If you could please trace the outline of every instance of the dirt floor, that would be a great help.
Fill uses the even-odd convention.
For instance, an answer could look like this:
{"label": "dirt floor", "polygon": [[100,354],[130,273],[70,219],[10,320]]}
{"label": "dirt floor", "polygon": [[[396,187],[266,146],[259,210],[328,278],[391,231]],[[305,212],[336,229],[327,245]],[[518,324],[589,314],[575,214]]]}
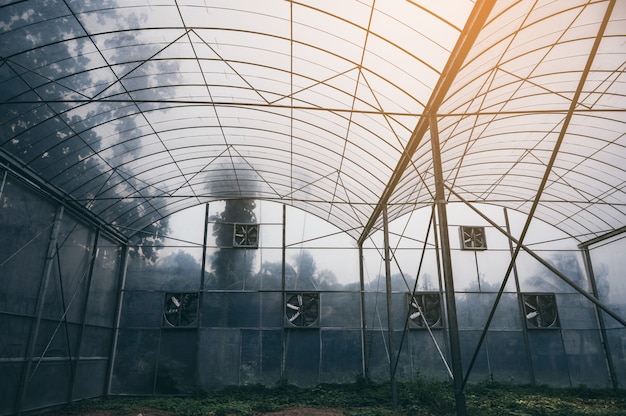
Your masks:
{"label": "dirt floor", "polygon": [[[296,408],[292,408],[274,412],[258,413],[258,416],[342,416],[344,413],[336,409],[326,408],[319,408],[300,407]],[[170,413],[162,410],[154,409],[147,409],[139,413],[130,415],[122,415],[125,416],[170,416]],[[83,413],[79,416],[122,416],[119,412],[110,410],[97,410]]]}

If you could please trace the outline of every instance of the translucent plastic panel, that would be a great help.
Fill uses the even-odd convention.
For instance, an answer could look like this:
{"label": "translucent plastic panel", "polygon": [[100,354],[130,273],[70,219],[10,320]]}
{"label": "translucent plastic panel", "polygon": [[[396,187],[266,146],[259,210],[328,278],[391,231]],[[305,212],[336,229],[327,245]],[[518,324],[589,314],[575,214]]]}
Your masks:
{"label": "translucent plastic panel", "polygon": [[158,362],[155,385],[155,394],[190,394],[195,386],[197,350],[197,340],[198,336],[197,331],[189,330],[173,330],[169,331],[162,331],[160,339]]}
{"label": "translucent plastic panel", "polygon": [[0,288],[0,297],[3,311],[24,314],[34,314],[35,310],[40,283],[44,277],[44,266],[54,220],[54,207],[49,203],[16,182],[0,171],[3,186],[1,195],[3,203],[0,209],[0,241],[0,270],[5,277]]}
{"label": "translucent plastic panel", "polygon": [[261,383],[267,385],[274,385],[280,378],[280,352],[281,348],[280,335],[280,331],[241,330],[241,362],[246,363],[239,368],[239,379],[241,384],[256,383]]}
{"label": "translucent plastic panel", "polygon": [[122,312],[120,326],[126,328],[144,328],[148,327],[152,328],[161,327],[165,297],[164,292],[144,291],[130,291],[128,290],[123,292]]}
{"label": "translucent plastic panel", "polygon": [[93,256],[93,244],[95,233],[66,214],[62,221],[58,237],[58,243],[55,248],[56,264],[50,276],[44,309],[44,317],[67,320],[71,322],[82,322],[83,318],[87,292],[89,288],[90,274],[90,266]]}
{"label": "translucent plastic panel", "polygon": [[362,374],[361,349],[361,332],[357,330],[322,330],[321,336],[320,382],[331,383],[354,383],[354,374]]}
{"label": "translucent plastic panel", "polygon": [[407,367],[410,365],[411,373],[416,377],[423,377],[435,380],[447,380],[448,376],[445,361],[449,359],[444,353],[443,358],[438,350],[444,351],[446,332],[440,330],[432,331],[432,336],[426,331],[411,331],[406,334],[406,348],[409,352],[410,360]]}
{"label": "translucent plastic panel", "polygon": [[[26,356],[27,348],[28,343],[32,326],[34,323],[34,318],[30,318],[1,313],[0,316],[0,339],[3,345],[3,358],[22,358]],[[20,376],[16,374],[14,382],[17,384]]]}
{"label": "translucent plastic panel", "polygon": [[100,238],[99,245],[92,276],[86,313],[85,318],[85,322],[97,325],[113,326],[115,318],[115,307],[119,291],[119,280],[121,253],[121,248],[113,246],[106,246],[107,242]]}
{"label": "translucent plastic panel", "polygon": [[103,360],[101,361],[81,361],[77,363],[76,376],[74,382],[72,398],[79,399],[101,397],[105,389],[105,381],[107,380],[108,368],[108,361]]}
{"label": "translucent plastic panel", "polygon": [[27,385],[23,410],[32,410],[66,403],[68,391],[70,390],[71,361],[61,361],[43,362],[36,371],[32,375],[30,381]]}
{"label": "translucent plastic panel", "polygon": [[[623,278],[623,271],[626,267],[626,259],[620,255],[615,255],[615,253],[623,253],[626,246],[626,239],[622,234],[614,238],[604,241],[591,247],[590,253],[592,262],[592,266],[597,286],[599,300],[606,304],[613,311],[626,320],[626,283]],[[605,318],[605,322],[608,328],[622,328],[622,325],[604,313]]]}
{"label": "translucent plastic panel", "polygon": [[563,330],[563,336],[564,348],[567,355],[571,382],[572,386],[583,385],[587,385],[591,387],[610,388],[608,371],[600,337],[597,331],[593,330],[589,331],[569,331]]}
{"label": "translucent plastic panel", "polygon": [[297,329],[287,330],[285,337],[285,372],[289,380],[296,385],[304,387],[310,387],[319,383],[319,377],[321,353],[320,332],[317,330]]}
{"label": "translucent plastic panel", "polygon": [[489,349],[489,357],[490,373],[494,380],[505,382],[512,382],[522,384],[529,384],[531,381],[531,372],[529,368],[529,361],[526,349],[524,336],[522,331],[489,331],[486,341]]}
{"label": "translucent plastic panel", "polygon": [[[517,267],[519,273],[520,285],[522,291],[539,292],[537,291],[573,293],[577,291],[563,280],[540,264],[534,259],[530,259],[527,254],[522,253],[518,256]],[[577,253],[566,252],[541,252],[540,255],[553,266],[557,268],[563,274],[585,290],[589,291],[589,286]]]}
{"label": "translucent plastic panel", "polygon": [[[154,393],[154,380],[158,355],[160,330],[131,330],[119,329],[113,373],[110,391],[114,394],[133,394],[146,395]],[[136,353],[141,350],[141,354]]]}
{"label": "translucent plastic panel", "polygon": [[541,330],[537,331],[529,331],[528,336],[528,340],[536,383],[548,384],[560,387],[570,387],[571,385],[568,369],[567,357],[565,353],[563,342],[560,331],[548,330],[544,331]]}
{"label": "translucent plastic panel", "polygon": [[198,356],[197,368],[199,376],[200,385],[206,388],[215,390],[230,385],[237,385],[239,381],[239,371],[241,363],[241,346],[242,332],[238,329],[203,329],[199,331],[200,343],[203,347]]}

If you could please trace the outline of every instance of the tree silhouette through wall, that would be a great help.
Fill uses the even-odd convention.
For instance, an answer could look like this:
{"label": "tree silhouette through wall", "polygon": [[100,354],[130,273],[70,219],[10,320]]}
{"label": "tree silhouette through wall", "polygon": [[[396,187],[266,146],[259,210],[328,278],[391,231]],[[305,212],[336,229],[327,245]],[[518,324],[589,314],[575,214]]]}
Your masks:
{"label": "tree silhouette through wall", "polygon": [[216,239],[216,243],[218,248],[211,258],[211,263],[215,279],[218,287],[224,289],[238,287],[245,276],[251,276],[255,254],[254,250],[242,248],[233,248],[234,224],[238,223],[247,224],[256,223],[256,215],[254,211],[256,204],[254,200],[246,199],[226,200],[224,210],[209,219],[214,222],[212,234]]}

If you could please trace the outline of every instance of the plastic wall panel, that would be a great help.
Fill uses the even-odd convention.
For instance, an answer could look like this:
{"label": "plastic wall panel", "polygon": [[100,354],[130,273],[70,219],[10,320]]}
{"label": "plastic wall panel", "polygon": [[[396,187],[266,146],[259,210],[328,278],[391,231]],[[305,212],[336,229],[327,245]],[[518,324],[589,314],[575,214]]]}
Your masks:
{"label": "plastic wall panel", "polygon": [[0,314],[0,332],[1,352],[0,357],[5,358],[22,358],[25,356],[29,338],[34,318],[4,314]]}
{"label": "plastic wall panel", "polygon": [[[365,357],[368,374],[371,379],[375,381],[382,381],[389,380],[390,370],[389,364],[388,341],[388,334],[386,330],[366,330],[366,346]],[[394,333],[394,339],[399,340],[401,333],[398,331]]]}
{"label": "plastic wall panel", "polygon": [[283,322],[284,311],[283,294],[274,292],[265,292],[261,294],[261,327],[266,328],[279,328],[282,326]]}
{"label": "plastic wall panel", "polygon": [[429,379],[448,380],[448,373],[445,364],[437,348],[437,345],[447,361],[447,340],[446,342],[447,333],[443,330],[435,328],[432,332],[432,337],[426,329],[416,329],[408,331],[405,342],[406,343],[403,347],[410,351],[408,364],[410,365],[415,377],[421,376]]}
{"label": "plastic wall panel", "polygon": [[[519,276],[521,291],[526,292],[545,292],[568,293],[577,293],[576,290],[529,255],[520,251],[516,264]],[[578,253],[572,252],[551,252],[547,251],[538,253],[542,258],[551,264],[573,281],[585,289],[589,291],[589,284],[582,267],[579,263],[579,258]]]}
{"label": "plastic wall panel", "polygon": [[[459,324],[459,328],[464,329],[483,329],[485,325],[496,298],[496,294],[492,293],[457,293],[455,297]],[[520,329],[523,323],[520,314],[516,295],[510,294],[503,294],[497,307],[493,318],[491,322],[490,329],[501,329],[505,330],[516,329]]]}
{"label": "plastic wall panel", "polygon": [[560,326],[564,329],[571,329],[586,330],[599,328],[597,317],[595,311],[595,305],[581,294],[557,294],[556,298],[558,309]]}
{"label": "plastic wall panel", "polygon": [[261,308],[260,301],[260,294],[255,292],[235,292],[233,293],[205,293],[203,301],[203,311],[202,318],[204,327],[248,328],[258,328],[260,323]]}
{"label": "plastic wall panel", "polygon": [[44,310],[44,316],[53,319],[65,319],[71,322],[82,322],[85,299],[85,295],[88,289],[90,264],[92,257],[93,242],[95,233],[66,214],[62,219],[55,251],[56,256],[50,277]]}
{"label": "plastic wall panel", "polygon": [[[364,295],[365,301],[365,308],[366,312],[365,321],[367,329],[383,328],[387,328],[388,324],[386,294],[383,292],[375,293],[369,292]],[[392,296],[392,315],[393,321],[392,323],[394,330],[404,328],[407,312],[408,314],[406,293],[394,293]]]}
{"label": "plastic wall panel", "polygon": [[262,361],[263,342],[262,341],[262,332],[257,330],[242,330],[241,349],[241,355],[240,359],[241,365],[239,369],[239,379],[241,384],[257,383],[261,383],[263,370]]}
{"label": "plastic wall panel", "polygon": [[133,255],[129,257],[125,286],[126,290],[161,290],[166,289],[173,292],[196,291],[200,289],[201,265],[199,259],[202,255],[202,248],[178,247],[174,248],[163,248],[158,251],[159,255],[157,262],[150,262],[139,256]]}
{"label": "plastic wall panel", "polygon": [[361,332],[358,330],[347,330],[325,329],[321,331],[321,345],[320,382],[325,383],[350,383],[355,382],[357,374],[362,374],[361,347]]}
{"label": "plastic wall panel", "polygon": [[0,311],[31,315],[35,313],[37,298],[43,273],[46,255],[55,214],[54,206],[15,182],[9,177],[6,182],[2,194],[2,203],[0,209],[0,273],[4,276],[0,290]]}
{"label": "plastic wall panel", "polygon": [[25,400],[23,406],[23,410],[30,410],[62,404],[66,402],[70,386],[71,369],[70,362],[65,360],[59,361],[42,361],[38,367],[33,367],[30,380],[26,387]]}
{"label": "plastic wall panel", "polygon": [[82,360],[77,363],[76,376],[74,383],[73,394],[73,399],[76,400],[100,397],[106,393],[105,388],[105,383],[107,379],[108,360]]}
{"label": "plastic wall panel", "polygon": [[558,330],[528,330],[528,336],[535,376],[535,380],[537,384],[546,384],[559,387],[570,387],[570,382],[569,371],[560,331]]}
{"label": "plastic wall panel", "polygon": [[120,326],[125,328],[134,327],[140,328],[144,327],[149,328],[157,328],[161,326],[162,320],[162,314],[165,297],[165,293],[153,291],[123,291],[123,311],[120,323]]}
{"label": "plastic wall panel", "polygon": [[360,306],[360,293],[336,293],[328,292],[320,294],[320,325],[324,327],[342,328],[347,330],[361,327]]}
{"label": "plastic wall panel", "polygon": [[202,347],[198,356],[198,372],[200,385],[209,390],[214,390],[222,388],[229,385],[239,385],[239,379],[240,358],[241,336],[241,331],[237,329],[200,329],[200,344]]}
{"label": "plastic wall panel", "polygon": [[611,386],[606,359],[602,345],[599,330],[563,330],[562,334],[565,353],[567,357],[569,373],[572,386],[585,385],[591,387],[609,388]]}
{"label": "plastic wall panel", "polygon": [[241,351],[239,375],[241,384],[261,383],[265,385],[274,385],[278,383],[280,379],[281,355],[281,338],[279,330],[264,331],[252,330],[241,330]]}
{"label": "plastic wall panel", "polygon": [[618,384],[622,389],[626,384],[626,328],[619,329],[613,329],[607,330],[607,337],[609,342],[609,346],[613,363],[617,377]]}
{"label": "plastic wall panel", "polygon": [[36,341],[34,357],[69,357],[76,353],[76,348],[79,329],[80,325],[76,324],[65,323],[64,321],[48,320],[42,320],[40,326],[39,333]]}
{"label": "plastic wall panel", "polygon": [[526,350],[523,331],[519,331],[490,331],[487,336],[487,341],[490,355],[489,356],[490,373],[493,380],[501,382],[508,382],[522,384],[527,384],[531,383],[531,375],[529,369],[529,362]]}
{"label": "plastic wall panel", "polygon": [[85,318],[85,322],[89,324],[105,326],[113,326],[116,314],[116,302],[117,300],[119,279],[118,277],[121,258],[121,248],[109,245],[107,241],[100,237],[97,257],[96,258],[92,276],[87,309]]}
{"label": "plastic wall panel", "polygon": [[[489,380],[491,376],[491,372],[489,359],[489,355],[491,352],[491,346],[487,338],[481,346],[475,362],[470,376],[468,380],[472,382],[479,382]],[[467,374],[467,369],[478,344],[481,333],[479,330],[465,330],[460,326],[460,333],[461,359],[463,366],[463,374]]]}
{"label": "plastic wall panel", "polygon": [[158,329],[142,330],[131,330],[119,329],[115,360],[115,369],[111,383],[110,393],[115,394],[127,394],[146,395],[153,394],[159,342],[160,331]]}
{"label": "plastic wall panel", "polygon": [[109,357],[110,353],[110,348],[111,338],[113,334],[113,330],[109,328],[92,326],[87,325],[83,329],[80,354],[81,358],[88,357]]}
{"label": "plastic wall panel", "polygon": [[0,372],[3,376],[0,379],[0,392],[2,392],[2,400],[0,400],[0,414],[12,414],[14,411],[18,394],[18,387],[23,364],[22,362],[0,362]]}
{"label": "plastic wall panel", "polygon": [[308,387],[313,386],[319,383],[320,369],[320,357],[321,349],[319,329],[310,329],[292,329],[286,330],[285,339],[285,376],[288,382],[304,387]]}
{"label": "plastic wall panel", "polygon": [[155,394],[190,394],[196,384],[197,335],[197,331],[185,329],[168,329],[161,332],[155,390]]}

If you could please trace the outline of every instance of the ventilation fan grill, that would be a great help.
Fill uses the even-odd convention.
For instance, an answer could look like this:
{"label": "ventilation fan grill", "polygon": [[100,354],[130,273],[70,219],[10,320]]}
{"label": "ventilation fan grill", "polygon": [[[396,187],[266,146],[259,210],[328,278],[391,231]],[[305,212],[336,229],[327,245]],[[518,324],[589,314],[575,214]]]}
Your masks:
{"label": "ventilation fan grill", "polygon": [[198,309],[198,293],[167,293],[165,299],[163,313],[163,327],[191,327],[196,326]]}
{"label": "ventilation fan grill", "polygon": [[233,247],[248,248],[258,248],[259,226],[258,224],[234,224],[233,241]]}
{"label": "ventilation fan grill", "polygon": [[558,311],[556,302],[556,298],[554,294],[522,294],[526,324],[528,328],[559,328],[559,322]]}
{"label": "ventilation fan grill", "polygon": [[317,327],[319,323],[319,295],[316,293],[298,293],[289,295],[285,303],[285,319],[287,327],[300,328],[306,328]]}
{"label": "ventilation fan grill", "polygon": [[424,328],[428,327],[433,328],[442,326],[442,306],[440,293],[417,293],[413,294],[409,293],[407,295],[408,305],[409,321],[412,328]]}
{"label": "ventilation fan grill", "polygon": [[484,227],[470,226],[461,226],[460,229],[461,246],[463,250],[487,250],[487,245],[485,231]]}

